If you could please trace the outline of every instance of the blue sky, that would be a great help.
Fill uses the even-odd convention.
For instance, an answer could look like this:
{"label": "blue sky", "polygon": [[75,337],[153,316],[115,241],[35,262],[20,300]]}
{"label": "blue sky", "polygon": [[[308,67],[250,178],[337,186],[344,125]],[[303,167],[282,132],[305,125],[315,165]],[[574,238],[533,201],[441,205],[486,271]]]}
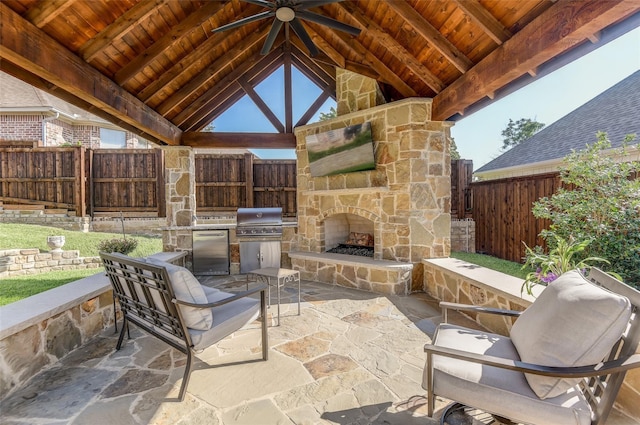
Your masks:
{"label": "blue sky", "polygon": [[[462,158],[473,160],[475,170],[499,155],[502,142],[501,132],[510,119],[528,118],[549,125],[636,71],[640,68],[640,27],[632,31],[567,65],[478,111],[459,120],[451,131]],[[274,128],[246,95],[214,122],[216,132],[277,132]],[[294,68],[292,72],[294,124],[320,93],[320,89]],[[283,73],[281,68],[260,84],[256,90],[282,122],[284,122]],[[261,158],[276,158],[295,159],[295,152],[291,150],[253,150]],[[320,112],[326,112],[336,103],[329,99],[310,122],[315,122]]]}

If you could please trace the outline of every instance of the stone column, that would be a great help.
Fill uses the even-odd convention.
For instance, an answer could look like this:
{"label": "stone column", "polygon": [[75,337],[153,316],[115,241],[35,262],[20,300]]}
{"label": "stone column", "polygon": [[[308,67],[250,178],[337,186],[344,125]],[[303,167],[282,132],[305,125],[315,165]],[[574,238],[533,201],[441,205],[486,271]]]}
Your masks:
{"label": "stone column", "polygon": [[195,157],[192,148],[181,146],[167,146],[162,148],[165,153],[165,192],[166,206],[167,228],[163,230],[163,251],[192,251],[192,221],[196,211],[195,188]]}
{"label": "stone column", "polygon": [[386,103],[376,80],[365,76],[342,69],[336,67],[336,92],[337,112],[338,116],[344,115],[349,113],[367,109]]}

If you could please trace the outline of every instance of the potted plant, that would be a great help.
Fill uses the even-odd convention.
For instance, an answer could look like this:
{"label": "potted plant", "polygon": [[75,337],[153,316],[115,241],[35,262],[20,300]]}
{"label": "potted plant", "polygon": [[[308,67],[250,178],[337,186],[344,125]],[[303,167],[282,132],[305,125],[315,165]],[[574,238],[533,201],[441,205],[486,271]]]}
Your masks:
{"label": "potted plant", "polygon": [[588,240],[578,241],[571,237],[567,240],[560,237],[552,231],[545,231],[542,235],[549,243],[552,247],[548,254],[544,254],[539,246],[532,249],[525,244],[526,250],[525,263],[521,269],[533,269],[536,271],[529,272],[521,288],[521,292],[526,291],[529,295],[533,295],[532,288],[537,285],[542,285],[546,286],[562,274],[575,269],[585,270],[593,266],[592,262],[610,263],[606,259],[598,257],[588,257],[580,260],[581,255],[592,241]]}
{"label": "potted plant", "polygon": [[48,246],[51,250],[51,252],[62,252],[62,247],[64,246],[65,242],[65,236],[59,235],[52,235],[47,237],[47,244]]}

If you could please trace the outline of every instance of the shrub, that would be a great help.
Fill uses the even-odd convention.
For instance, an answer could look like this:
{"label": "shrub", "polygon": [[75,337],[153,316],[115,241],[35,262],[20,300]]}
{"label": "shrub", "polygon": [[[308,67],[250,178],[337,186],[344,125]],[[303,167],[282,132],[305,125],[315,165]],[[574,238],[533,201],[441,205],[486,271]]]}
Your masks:
{"label": "shrub", "polygon": [[135,250],[138,244],[137,240],[130,238],[129,239],[123,238],[115,238],[101,241],[98,246],[98,250],[109,253],[115,252],[124,254],[128,254],[134,250]]}
{"label": "shrub", "polygon": [[627,145],[633,141],[635,135],[625,137],[625,148],[615,150],[613,155],[607,155],[604,151],[612,147],[605,133],[600,132],[597,136],[597,142],[581,151],[574,152],[565,158],[566,165],[561,171],[561,178],[567,188],[561,188],[549,198],[542,198],[534,204],[533,213],[535,217],[551,220],[550,230],[562,240],[591,241],[580,254],[578,260],[588,257],[604,257],[611,263],[604,269],[619,274],[624,281],[632,286],[640,287],[640,179],[634,179],[634,173],[640,173],[640,161],[616,162],[615,156],[625,154]]}

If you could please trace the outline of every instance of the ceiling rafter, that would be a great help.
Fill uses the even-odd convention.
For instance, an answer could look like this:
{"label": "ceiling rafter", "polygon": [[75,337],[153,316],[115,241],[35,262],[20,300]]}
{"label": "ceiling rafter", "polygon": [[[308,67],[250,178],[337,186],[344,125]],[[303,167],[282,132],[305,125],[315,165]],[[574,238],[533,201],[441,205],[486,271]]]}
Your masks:
{"label": "ceiling rafter", "polygon": [[55,0],[48,2],[38,2],[27,11],[25,18],[37,27],[42,28],[74,4],[74,0]]}
{"label": "ceiling rafter", "polygon": [[346,68],[346,61],[345,57],[341,54],[329,43],[321,36],[310,26],[306,22],[302,21],[303,26],[309,35],[315,45],[323,52],[338,66],[342,68]]}
{"label": "ceiling rafter", "polygon": [[240,85],[244,91],[254,103],[262,113],[269,121],[279,133],[285,133],[285,127],[282,123],[264,101],[253,88],[244,77],[241,77],[237,80]]}
{"label": "ceiling rafter", "polygon": [[[465,108],[474,104],[486,96],[515,81],[530,70],[569,50],[574,45],[586,39],[612,22],[618,22],[638,12],[638,5],[634,1],[624,0],[613,0],[605,1],[594,0],[573,2],[557,2],[510,39],[491,53],[470,70],[440,93],[434,97],[432,107],[434,120],[445,120],[457,113],[464,112]],[[547,34],[541,38],[539,34]]]}
{"label": "ceiling rafter", "polygon": [[328,87],[335,92],[336,81],[335,74],[331,74],[329,70],[317,63],[306,54],[301,48],[302,43],[294,42],[292,44],[291,51],[300,71],[320,88]]}
{"label": "ceiling rafter", "polygon": [[150,140],[168,144],[179,144],[182,131],[131,94],[113,82],[49,36],[13,11],[4,3],[0,1],[0,18],[3,24],[0,28],[0,62],[9,61],[58,87],[79,99],[101,110],[109,116],[112,122],[123,122],[137,129],[136,134],[142,134]]}
{"label": "ceiling rafter", "polygon": [[[175,80],[183,74],[188,72],[197,67],[204,68],[206,63],[207,52],[211,51],[218,45],[224,42],[226,35],[223,33],[214,33],[205,41],[192,52],[183,58],[169,69],[162,73],[162,75],[139,92],[136,96],[148,104],[153,104],[155,96],[164,90]],[[256,6],[251,6],[239,15],[240,18],[249,16],[261,9]]]}
{"label": "ceiling rafter", "polygon": [[158,57],[164,53],[169,47],[176,44],[196,31],[203,31],[201,25],[222,9],[225,3],[219,2],[207,2],[201,7],[186,18],[144,51],[137,55],[137,57],[115,73],[114,79],[119,85],[124,86],[133,78]]}
{"label": "ceiling rafter", "polygon": [[366,29],[377,41],[394,54],[411,72],[436,93],[441,92],[445,86],[442,81],[438,78],[425,66],[403,46],[398,42],[389,34],[382,29],[378,24],[362,13],[353,5],[341,3],[337,5],[343,9],[348,16],[356,22],[362,29]]}
{"label": "ceiling rafter", "polygon": [[194,78],[175,92],[159,105],[156,109],[161,115],[166,116],[170,113],[172,109],[188,100],[191,95],[218,75],[230,62],[239,57],[259,43],[266,37],[268,30],[268,26],[263,24],[260,29],[245,38],[237,44],[225,54],[211,63],[205,68]]}
{"label": "ceiling rafter", "polygon": [[414,9],[407,3],[403,1],[393,1],[386,4],[406,21],[408,25],[420,35],[461,72],[463,73],[470,69],[474,64],[465,54],[461,52],[450,42],[434,27]]}
{"label": "ceiling rafter", "polygon": [[512,33],[507,29],[495,18],[476,0],[455,0],[458,7],[464,11],[475,23],[481,27],[486,34],[490,37],[499,45],[500,45],[508,40],[512,37]]}
{"label": "ceiling rafter", "polygon": [[153,0],[151,1],[138,3],[128,11],[105,28],[84,44],[79,50],[79,54],[85,61],[89,62],[95,58],[102,50],[113,42],[113,40],[121,38],[132,30],[138,25],[145,20],[161,6],[170,0]]}
{"label": "ceiling rafter", "polygon": [[257,52],[240,66],[221,79],[217,84],[213,86],[197,100],[181,113],[177,118],[186,115],[188,119],[181,119],[178,125],[187,130],[200,130],[239,100],[244,94],[237,81],[240,76],[247,74],[250,82],[255,78],[255,74],[276,69],[283,54],[280,48],[282,41],[280,38],[280,41],[276,41],[276,45],[268,55],[262,56]]}

